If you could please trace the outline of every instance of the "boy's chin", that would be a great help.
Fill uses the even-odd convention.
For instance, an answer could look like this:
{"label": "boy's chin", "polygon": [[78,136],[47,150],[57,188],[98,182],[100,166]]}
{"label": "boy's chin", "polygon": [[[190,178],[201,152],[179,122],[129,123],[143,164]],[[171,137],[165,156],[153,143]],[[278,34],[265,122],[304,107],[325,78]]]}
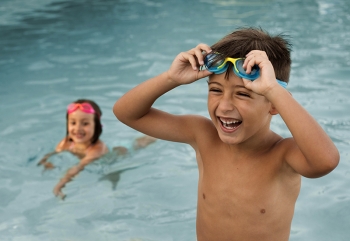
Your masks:
{"label": "boy's chin", "polygon": [[219,137],[222,142],[229,145],[235,145],[240,143],[240,141],[233,137],[221,135],[219,133]]}

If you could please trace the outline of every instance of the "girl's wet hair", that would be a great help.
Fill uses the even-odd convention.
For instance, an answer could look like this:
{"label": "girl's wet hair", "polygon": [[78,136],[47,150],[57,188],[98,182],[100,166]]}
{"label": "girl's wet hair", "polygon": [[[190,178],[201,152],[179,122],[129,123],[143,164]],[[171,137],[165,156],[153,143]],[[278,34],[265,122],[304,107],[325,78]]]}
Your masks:
{"label": "girl's wet hair", "polygon": [[[227,57],[238,58],[245,58],[246,54],[253,50],[260,50],[265,51],[274,68],[276,78],[285,82],[288,84],[291,67],[291,61],[290,54],[292,46],[288,39],[288,35],[280,34],[274,36],[259,28],[240,28],[235,31],[227,35],[213,45],[211,47],[214,52],[220,53],[223,60]],[[230,65],[228,71],[232,69],[232,62]],[[214,61],[218,61],[222,59],[217,59]]]}
{"label": "girl's wet hair", "polygon": [[[95,144],[99,139],[99,138],[102,133],[102,127],[101,120],[102,112],[100,108],[94,101],[87,99],[79,99],[73,102],[74,103],[88,103],[92,106],[96,113],[92,115],[94,115],[95,128],[94,129],[94,134],[91,141],[91,144]],[[68,139],[68,114],[67,112],[66,117],[67,122],[66,125],[66,136]]]}

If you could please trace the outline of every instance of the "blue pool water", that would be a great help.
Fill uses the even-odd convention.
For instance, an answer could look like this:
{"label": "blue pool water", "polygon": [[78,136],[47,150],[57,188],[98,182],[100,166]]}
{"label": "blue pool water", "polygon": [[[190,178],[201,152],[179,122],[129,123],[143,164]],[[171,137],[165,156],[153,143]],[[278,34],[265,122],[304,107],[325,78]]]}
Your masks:
{"label": "blue pool water", "polygon": [[[293,44],[291,81],[288,88],[293,95],[317,120],[332,138],[341,153],[341,163],[331,174],[319,179],[303,179],[301,192],[296,205],[290,241],[350,241],[350,114],[349,92],[350,88],[350,2],[346,0],[295,0],[291,1],[275,0],[250,1],[214,0],[76,0],[72,1],[42,0],[2,0],[0,6],[0,145],[0,240],[85,240],[150,241],[195,240],[196,195],[198,174],[194,152],[190,147],[182,144],[159,141],[145,149],[121,159],[111,155],[91,165],[63,189],[67,196],[64,202],[53,197],[52,190],[62,174],[78,160],[67,152],[51,158],[58,168],[44,173],[36,164],[44,154],[52,150],[65,133],[65,107],[76,98],[89,98],[95,100],[102,108],[103,133],[101,138],[111,147],[130,141],[141,135],[117,121],[111,110],[114,103],[122,94],[140,82],[166,70],[178,52],[187,50],[202,42],[211,44],[238,26],[259,26],[273,33],[283,32],[290,35]],[[193,113],[208,116],[206,105],[207,86],[204,79],[193,84],[175,89],[157,101],[155,106],[176,114]],[[290,136],[289,132],[280,118],[275,117],[271,127],[283,136]]]}

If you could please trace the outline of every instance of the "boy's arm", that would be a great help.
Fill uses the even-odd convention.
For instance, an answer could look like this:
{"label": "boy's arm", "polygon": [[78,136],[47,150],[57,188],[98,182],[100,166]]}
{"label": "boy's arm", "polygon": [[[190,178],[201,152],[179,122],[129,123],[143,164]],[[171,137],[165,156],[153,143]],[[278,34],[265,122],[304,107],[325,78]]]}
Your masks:
{"label": "boy's arm", "polygon": [[288,164],[296,171],[302,175],[307,177],[314,178],[325,175],[332,171],[338,164],[339,160],[339,152],[330,138],[313,117],[282,87],[277,86],[270,90],[266,96],[278,111],[280,115],[286,124],[293,136],[293,139],[287,139],[288,147],[285,158]]}
{"label": "boy's arm", "polygon": [[187,52],[180,53],[173,62],[169,70],[140,84],[128,92],[117,101],[114,106],[113,111],[116,116],[120,121],[137,130],[148,135],[161,139],[180,142],[190,143],[193,139],[194,119],[197,118],[193,116],[177,116],[152,108],[153,103],[162,95],[180,85],[191,83],[199,79],[212,74],[208,71],[200,71],[199,66],[203,64],[203,56],[202,51],[211,52],[209,45],[201,44]]}
{"label": "boy's arm", "polygon": [[261,51],[252,51],[247,56],[244,66],[248,69],[255,64],[259,65],[261,72],[261,77],[255,81],[244,80],[246,87],[259,94],[263,95],[271,102],[273,106],[278,112],[294,137],[285,140],[287,147],[285,158],[286,162],[297,172],[304,176],[313,178],[322,176],[332,171],[338,165],[339,159],[339,153],[336,147],[330,138],[313,117],[291,96],[289,92],[277,83],[273,68],[265,53]]}

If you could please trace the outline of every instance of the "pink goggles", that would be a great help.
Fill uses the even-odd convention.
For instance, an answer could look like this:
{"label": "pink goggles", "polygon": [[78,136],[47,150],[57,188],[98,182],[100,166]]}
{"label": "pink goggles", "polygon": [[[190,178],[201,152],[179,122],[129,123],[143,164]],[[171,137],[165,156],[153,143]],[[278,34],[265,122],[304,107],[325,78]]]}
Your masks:
{"label": "pink goggles", "polygon": [[91,104],[85,102],[83,103],[72,103],[68,105],[67,109],[67,113],[70,114],[74,112],[78,109],[79,109],[84,112],[87,113],[92,114],[96,113],[92,106],[91,105]]}

